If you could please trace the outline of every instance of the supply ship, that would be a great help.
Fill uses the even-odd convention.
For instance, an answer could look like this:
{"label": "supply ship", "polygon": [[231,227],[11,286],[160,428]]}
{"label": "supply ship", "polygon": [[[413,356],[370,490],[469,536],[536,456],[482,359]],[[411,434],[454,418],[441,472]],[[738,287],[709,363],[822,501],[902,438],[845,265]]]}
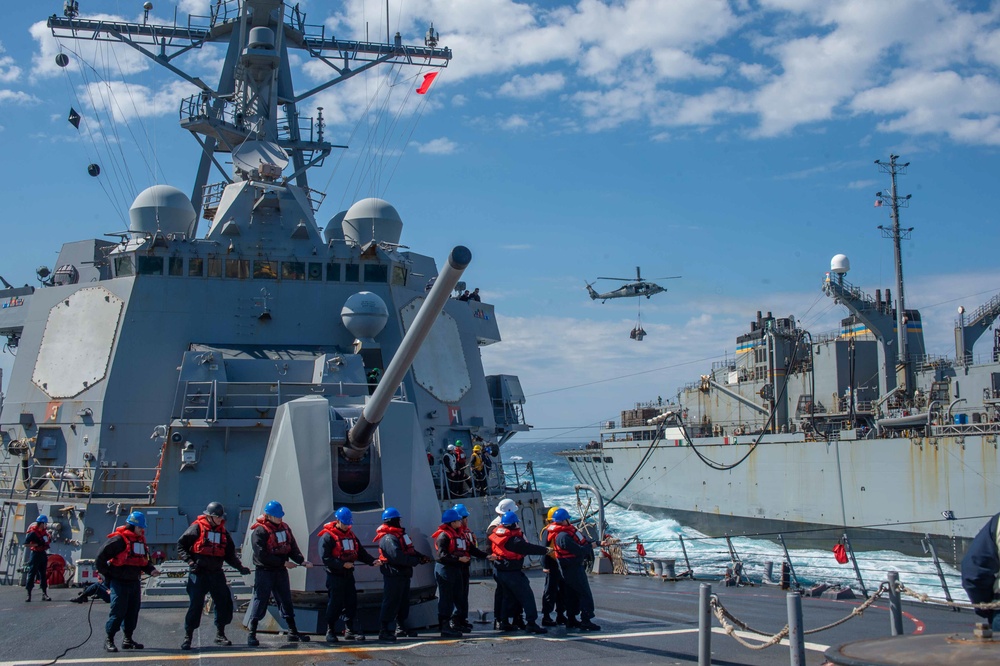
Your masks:
{"label": "supply ship", "polygon": [[[716,362],[698,380],[679,389],[676,401],[644,403],[622,412],[620,420],[603,423],[598,440],[583,449],[560,452],[580,481],[597,489],[606,501],[671,517],[710,536],[757,535],[813,546],[846,538],[858,550],[893,550],[922,555],[928,538],[956,560],[987,519],[1000,508],[1000,475],[997,446],[1000,424],[1000,328],[985,336],[1000,313],[1000,294],[968,313],[961,306],[955,326],[955,358],[926,354],[920,311],[905,307],[900,241],[910,232],[900,228],[899,211],[910,199],[896,194],[897,179],[907,168],[894,156],[876,164],[891,176],[891,189],[878,197],[890,209],[893,225],[882,230],[895,243],[896,291],[876,289],[873,296],[845,279],[851,265],[846,255],[835,255],[821,286],[824,293],[848,311],[837,333],[813,336],[794,319],[759,312],[736,342],[736,357]],[[974,357],[973,346],[982,338],[988,347],[984,357]]]}

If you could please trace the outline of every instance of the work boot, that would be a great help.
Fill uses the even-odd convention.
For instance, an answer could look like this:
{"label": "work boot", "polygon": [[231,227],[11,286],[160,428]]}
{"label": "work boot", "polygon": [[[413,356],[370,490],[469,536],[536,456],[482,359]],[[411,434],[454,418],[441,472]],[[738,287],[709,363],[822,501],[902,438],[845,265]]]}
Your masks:
{"label": "work boot", "polygon": [[288,618],[287,620],[289,631],[287,638],[288,642],[309,642],[310,638],[308,635],[300,633],[297,628],[294,618]]}
{"label": "work boot", "polygon": [[192,650],[192,634],[187,633],[184,638],[180,646],[181,650]]}
{"label": "work boot", "polygon": [[114,634],[108,634],[105,643],[104,648],[107,652],[116,653],[119,651],[115,644]]}
{"label": "work boot", "polygon": [[582,631],[600,631],[601,627],[592,622],[589,618],[581,621],[578,627]]}
{"label": "work boot", "polygon": [[256,647],[260,644],[258,639],[256,635],[258,624],[258,622],[252,620],[249,626],[249,631],[247,639],[247,645],[251,647]]}
{"label": "work boot", "polygon": [[328,629],[325,636],[325,641],[328,643],[336,643],[340,641],[337,636],[332,629]]}
{"label": "work boot", "polygon": [[462,632],[455,629],[450,625],[448,617],[439,617],[440,635],[443,638],[462,638]]}
{"label": "work boot", "polygon": [[214,643],[218,645],[225,646],[231,646],[232,643],[225,634],[223,628],[218,628],[217,633],[214,639]]}
{"label": "work boot", "polygon": [[536,634],[547,634],[548,630],[540,626],[535,622],[530,622],[525,625],[525,630],[527,633]]}
{"label": "work boot", "polygon": [[45,601],[52,601],[51,597],[48,596],[46,591],[43,591],[42,600]]}
{"label": "work boot", "polygon": [[81,594],[76,597],[70,600],[73,603],[81,604],[86,603],[87,599],[86,595],[85,594]]}
{"label": "work boot", "polygon": [[140,643],[134,641],[132,637],[126,635],[123,640],[122,649],[125,650],[140,650],[144,648],[144,645]]}
{"label": "work boot", "polygon": [[527,628],[523,617],[519,616],[514,618],[513,622],[511,623],[511,627],[516,630],[518,629],[523,630]]}
{"label": "work boot", "polygon": [[557,613],[555,621],[555,625],[567,625],[567,619],[564,613]]}
{"label": "work boot", "polygon": [[573,616],[568,616],[565,625],[567,629],[576,629],[580,627],[580,622]]}
{"label": "work boot", "polygon": [[401,626],[398,626],[395,632],[396,637],[417,637],[418,633],[412,629],[407,629]]}
{"label": "work boot", "polygon": [[29,590],[27,591],[26,602],[31,602],[32,599],[31,598],[32,595],[31,590]]}
{"label": "work boot", "polygon": [[550,614],[545,614],[542,619],[541,625],[545,627],[553,627],[557,625],[556,621],[551,618]]}
{"label": "work boot", "polygon": [[356,633],[349,628],[344,631],[344,639],[347,641],[364,641],[366,636],[362,633]]}
{"label": "work boot", "polygon": [[391,642],[395,642],[397,639],[395,634],[391,630],[384,626],[380,631],[378,636],[378,640],[382,641]]}
{"label": "work boot", "polygon": [[504,620],[500,620],[497,624],[497,630],[504,632],[509,632],[514,631],[514,627],[511,624]]}
{"label": "work boot", "polygon": [[453,618],[451,623],[453,628],[464,633],[471,633],[474,628],[472,624],[466,620],[460,618],[456,619]]}

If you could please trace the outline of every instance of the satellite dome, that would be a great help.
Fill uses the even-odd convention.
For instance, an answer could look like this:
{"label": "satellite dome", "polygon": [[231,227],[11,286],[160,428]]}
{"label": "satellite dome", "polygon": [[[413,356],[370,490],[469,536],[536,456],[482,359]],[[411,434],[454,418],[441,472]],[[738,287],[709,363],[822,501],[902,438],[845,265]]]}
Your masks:
{"label": "satellite dome", "polygon": [[343,223],[343,232],[346,239],[363,246],[371,241],[398,244],[401,235],[402,221],[396,209],[386,201],[376,198],[368,198],[357,202],[347,211]]}
{"label": "satellite dome", "polygon": [[174,187],[166,185],[154,185],[141,192],[136,198],[129,210],[130,226],[129,231],[136,237],[159,232],[165,234],[182,233],[193,237],[196,223],[196,212],[190,200],[185,193]]}
{"label": "satellite dome", "polygon": [[848,257],[843,254],[836,254],[831,260],[831,272],[840,275],[846,274],[850,269],[850,263]]}
{"label": "satellite dome", "polygon": [[350,296],[345,303],[341,312],[342,322],[349,332],[357,339],[371,339],[378,335],[384,327],[388,319],[388,312],[385,302],[377,295],[367,291],[361,291]]}
{"label": "satellite dome", "polygon": [[328,244],[335,240],[344,240],[343,221],[348,211],[341,211],[331,218],[324,230],[324,236],[325,240]]}

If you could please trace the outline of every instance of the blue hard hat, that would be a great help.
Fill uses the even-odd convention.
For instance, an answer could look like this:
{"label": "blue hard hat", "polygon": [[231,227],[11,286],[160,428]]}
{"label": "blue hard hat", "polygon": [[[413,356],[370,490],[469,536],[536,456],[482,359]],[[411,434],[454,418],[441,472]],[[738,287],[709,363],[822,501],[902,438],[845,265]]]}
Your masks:
{"label": "blue hard hat", "polygon": [[465,518],[469,517],[469,513],[465,505],[461,503],[458,503],[452,508],[458,513],[460,517]]}
{"label": "blue hard hat", "polygon": [[277,500],[271,500],[264,506],[264,514],[279,518],[283,518],[284,512],[282,505]]}
{"label": "blue hard hat", "polygon": [[518,524],[519,520],[517,513],[513,511],[508,511],[502,516],[501,520],[501,524],[506,526]]}
{"label": "blue hard hat", "polygon": [[385,521],[392,519],[396,519],[401,518],[401,514],[396,508],[392,507],[387,507],[382,514],[382,520]]}
{"label": "blue hard hat", "polygon": [[336,511],[335,516],[338,520],[344,524],[349,526],[353,524],[353,520],[352,513],[348,507],[342,507]]}
{"label": "blue hard hat", "polygon": [[35,523],[48,523],[49,520],[47,515],[43,514],[40,514],[36,519]]}
{"label": "blue hard hat", "polygon": [[128,516],[125,523],[144,529],[146,528],[146,519],[144,514],[140,511],[132,511]]}
{"label": "blue hard hat", "polygon": [[442,523],[450,523],[456,521],[460,521],[462,517],[456,510],[452,509],[446,509],[442,514]]}
{"label": "blue hard hat", "polygon": [[566,509],[560,508],[552,513],[552,519],[554,522],[558,522],[571,519],[569,513]]}

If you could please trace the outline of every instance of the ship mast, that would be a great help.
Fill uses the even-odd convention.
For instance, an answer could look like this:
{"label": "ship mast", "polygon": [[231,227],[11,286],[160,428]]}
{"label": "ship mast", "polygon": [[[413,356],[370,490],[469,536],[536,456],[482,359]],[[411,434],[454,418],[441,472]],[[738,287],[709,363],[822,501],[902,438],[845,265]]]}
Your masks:
{"label": "ship mast", "polygon": [[883,237],[893,239],[896,279],[896,290],[897,302],[896,313],[897,347],[896,363],[897,385],[905,395],[910,395],[912,388],[912,382],[908,381],[911,367],[907,353],[907,321],[905,307],[904,284],[901,251],[901,240],[909,239],[913,228],[901,229],[899,218],[899,209],[907,206],[912,195],[899,196],[897,192],[897,175],[905,175],[909,162],[898,164],[899,156],[891,153],[889,163],[878,160],[874,160],[881,172],[890,174],[891,188],[889,193],[877,192],[876,206],[889,205],[892,224],[891,229],[879,224]]}

